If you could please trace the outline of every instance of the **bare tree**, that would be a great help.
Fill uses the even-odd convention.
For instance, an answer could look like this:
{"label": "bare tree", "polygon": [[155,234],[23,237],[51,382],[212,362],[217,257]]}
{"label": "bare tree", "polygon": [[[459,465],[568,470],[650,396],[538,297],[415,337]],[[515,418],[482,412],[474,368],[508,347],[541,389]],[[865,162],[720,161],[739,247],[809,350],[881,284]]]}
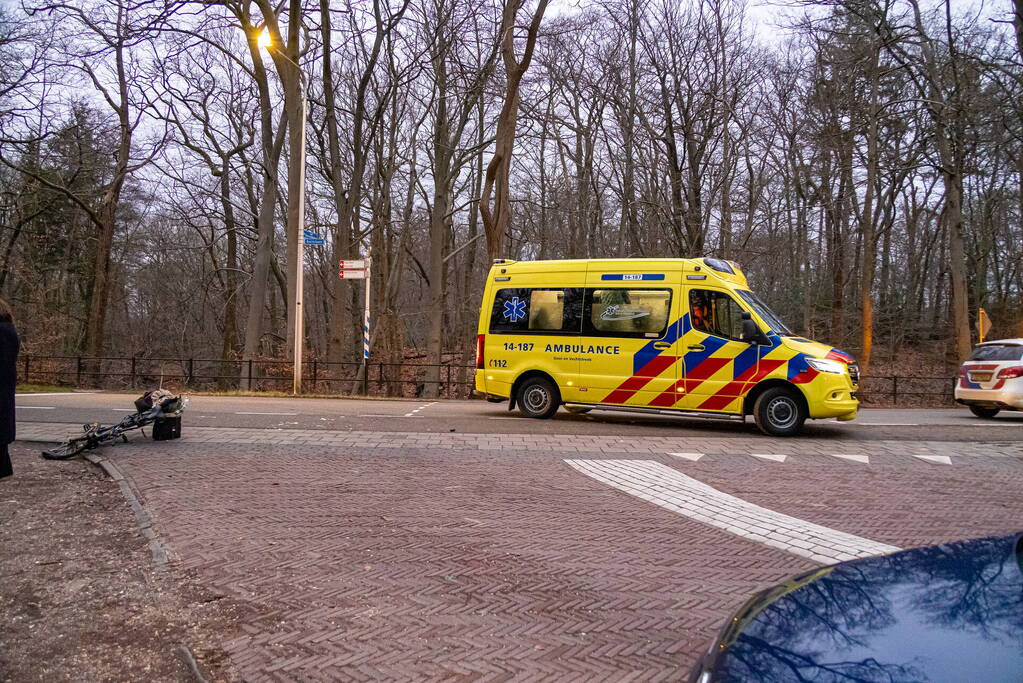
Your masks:
{"label": "bare tree", "polygon": [[494,259],[500,255],[503,240],[511,221],[509,174],[519,110],[519,90],[522,79],[531,63],[540,26],[549,0],[539,0],[526,29],[525,42],[521,59],[517,55],[515,45],[516,18],[526,0],[504,0],[500,33],[502,61],[505,67],[506,87],[503,105],[498,119],[494,153],[488,165],[480,203],[480,209],[487,238],[489,258]]}
{"label": "bare tree", "polygon": [[159,142],[139,156],[133,146],[136,133],[150,107],[150,101],[143,92],[148,46],[165,18],[161,2],[128,3],[118,0],[87,5],[64,3],[39,4],[28,9],[31,15],[46,15],[54,32],[64,32],[60,62],[54,66],[72,78],[76,76],[92,87],[116,119],[117,141],[114,166],[98,201],[90,201],[66,185],[54,182],[28,168],[19,169],[50,189],[62,192],[83,210],[95,227],[96,233],[85,343],[85,351],[89,356],[97,357],[103,354],[110,287],[111,256],[122,190],[129,175],[148,163],[159,149]]}

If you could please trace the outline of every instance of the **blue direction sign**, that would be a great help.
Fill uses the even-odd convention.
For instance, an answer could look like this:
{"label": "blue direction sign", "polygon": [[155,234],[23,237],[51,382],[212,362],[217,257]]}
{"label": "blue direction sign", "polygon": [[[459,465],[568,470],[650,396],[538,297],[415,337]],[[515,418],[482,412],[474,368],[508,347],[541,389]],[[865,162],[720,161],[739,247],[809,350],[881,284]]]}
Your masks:
{"label": "blue direction sign", "polygon": [[325,244],[325,240],[312,231],[308,230],[303,230],[304,234],[303,243],[308,246],[319,246]]}

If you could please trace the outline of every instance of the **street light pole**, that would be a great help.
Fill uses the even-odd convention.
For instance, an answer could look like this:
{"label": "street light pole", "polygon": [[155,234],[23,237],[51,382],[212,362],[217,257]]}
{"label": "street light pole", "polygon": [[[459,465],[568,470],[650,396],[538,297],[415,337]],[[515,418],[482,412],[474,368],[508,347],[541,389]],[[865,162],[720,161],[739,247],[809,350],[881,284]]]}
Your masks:
{"label": "street light pole", "polygon": [[297,193],[297,201],[291,201],[292,184],[289,173],[289,225],[295,224],[291,235],[295,245],[295,262],[293,266],[295,275],[294,292],[294,307],[292,311],[294,345],[293,352],[293,394],[299,394],[302,390],[302,372],[304,341],[304,312],[303,307],[304,281],[304,220],[306,147],[305,135],[307,111],[307,89],[304,73],[295,65],[300,76],[301,92],[300,118],[296,130],[299,138],[296,187]]}

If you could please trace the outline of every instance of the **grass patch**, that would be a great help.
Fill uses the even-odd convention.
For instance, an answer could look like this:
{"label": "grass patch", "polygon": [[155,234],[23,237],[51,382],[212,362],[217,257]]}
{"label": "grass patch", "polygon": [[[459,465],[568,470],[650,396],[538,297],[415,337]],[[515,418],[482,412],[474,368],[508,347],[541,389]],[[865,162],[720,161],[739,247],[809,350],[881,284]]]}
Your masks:
{"label": "grass patch", "polygon": [[71,393],[73,388],[53,385],[39,384],[19,383],[16,387],[16,393]]}

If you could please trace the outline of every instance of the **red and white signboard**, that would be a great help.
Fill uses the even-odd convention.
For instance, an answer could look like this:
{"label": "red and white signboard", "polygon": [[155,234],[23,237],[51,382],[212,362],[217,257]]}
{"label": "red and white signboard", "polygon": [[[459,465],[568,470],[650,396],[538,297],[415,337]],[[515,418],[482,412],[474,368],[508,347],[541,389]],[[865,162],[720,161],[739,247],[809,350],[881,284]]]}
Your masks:
{"label": "red and white signboard", "polygon": [[367,263],[365,259],[358,260],[341,260],[339,263],[339,279],[366,279]]}

